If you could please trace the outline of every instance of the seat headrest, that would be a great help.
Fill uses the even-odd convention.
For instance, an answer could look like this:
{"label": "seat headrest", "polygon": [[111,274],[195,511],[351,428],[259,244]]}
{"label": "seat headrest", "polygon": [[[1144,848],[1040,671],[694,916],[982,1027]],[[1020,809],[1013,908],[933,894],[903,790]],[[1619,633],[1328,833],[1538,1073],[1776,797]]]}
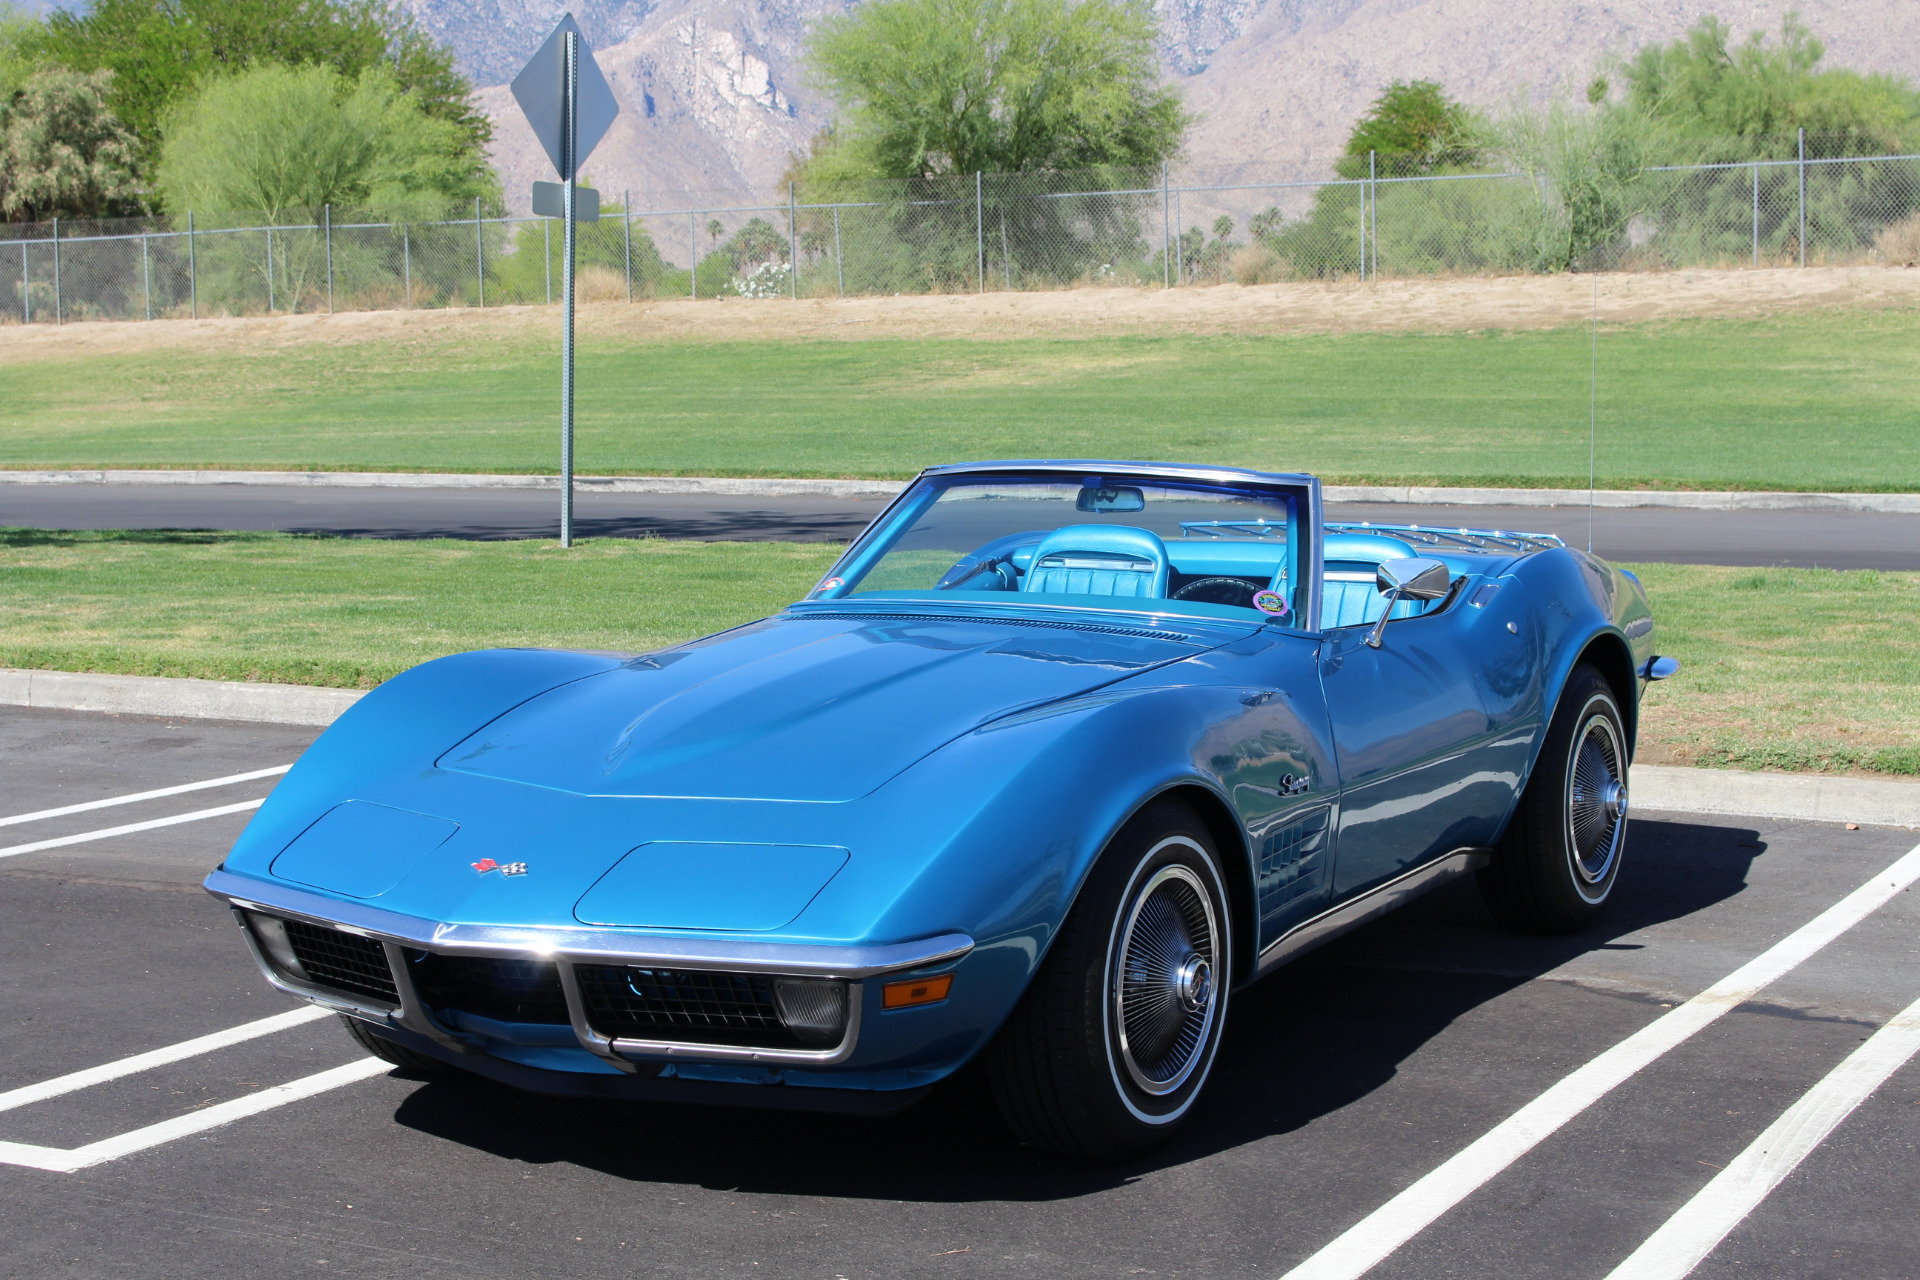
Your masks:
{"label": "seat headrest", "polygon": [[1322,549],[1323,560],[1327,562],[1339,561],[1360,562],[1376,564],[1413,557],[1419,554],[1407,543],[1388,535],[1373,533],[1331,533],[1326,535]]}
{"label": "seat headrest", "polygon": [[1070,551],[1125,555],[1146,560],[1158,567],[1167,564],[1167,553],[1162,539],[1155,533],[1135,526],[1088,524],[1076,524],[1061,527],[1046,535],[1034,550],[1033,561],[1038,565],[1047,555]]}

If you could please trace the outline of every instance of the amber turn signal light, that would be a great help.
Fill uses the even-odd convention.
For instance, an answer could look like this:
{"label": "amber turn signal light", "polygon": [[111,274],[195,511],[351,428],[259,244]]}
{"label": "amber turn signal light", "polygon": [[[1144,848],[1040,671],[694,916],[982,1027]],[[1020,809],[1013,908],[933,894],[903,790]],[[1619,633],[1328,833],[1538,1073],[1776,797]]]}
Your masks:
{"label": "amber turn signal light", "polygon": [[939,1002],[947,998],[953,981],[952,973],[930,978],[902,980],[885,984],[882,990],[883,1009],[897,1009]]}

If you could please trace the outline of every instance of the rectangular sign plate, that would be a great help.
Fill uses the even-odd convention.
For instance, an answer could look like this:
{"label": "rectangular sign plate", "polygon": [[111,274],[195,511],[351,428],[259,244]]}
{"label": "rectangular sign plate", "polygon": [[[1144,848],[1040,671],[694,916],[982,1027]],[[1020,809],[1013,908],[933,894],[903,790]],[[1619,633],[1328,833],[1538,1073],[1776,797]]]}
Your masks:
{"label": "rectangular sign plate", "polygon": [[[539,216],[564,219],[564,184],[537,180],[532,185],[532,211]],[[597,190],[578,185],[575,190],[575,223],[596,222],[600,215],[600,197]]]}

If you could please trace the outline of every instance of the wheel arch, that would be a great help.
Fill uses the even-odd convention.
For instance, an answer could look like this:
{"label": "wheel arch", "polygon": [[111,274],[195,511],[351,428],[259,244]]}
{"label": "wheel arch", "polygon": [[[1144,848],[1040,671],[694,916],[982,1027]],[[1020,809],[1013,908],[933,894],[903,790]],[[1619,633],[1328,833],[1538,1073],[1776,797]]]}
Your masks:
{"label": "wheel arch", "polygon": [[1255,888],[1251,856],[1245,832],[1225,801],[1213,790],[1192,782],[1174,785],[1157,793],[1143,805],[1159,802],[1177,803],[1194,812],[1214,839],[1226,884],[1234,950],[1232,968],[1236,985],[1250,978],[1258,948]]}
{"label": "wheel arch", "polygon": [[[1252,864],[1246,834],[1227,801],[1216,790],[1195,778],[1173,780],[1147,793],[1106,829],[1078,867],[1072,891],[1066,898],[1059,917],[1063,922],[1078,904],[1099,863],[1121,833],[1154,804],[1169,803],[1186,808],[1197,817],[1214,841],[1226,888],[1235,952],[1233,961],[1236,983],[1251,975],[1251,958],[1258,953]],[[1035,958],[1032,972],[1037,975],[1059,932],[1055,928]]]}
{"label": "wheel arch", "polygon": [[1637,743],[1638,702],[1632,655],[1624,636],[1611,630],[1600,632],[1589,639],[1563,674],[1555,698],[1555,710],[1572,672],[1582,665],[1592,666],[1606,679],[1617,701],[1625,726],[1630,759]]}
{"label": "wheel arch", "polygon": [[[1580,645],[1567,644],[1559,661],[1554,664],[1552,677],[1544,686],[1535,738],[1527,755],[1524,772],[1514,790],[1514,802],[1517,806],[1532,778],[1547,740],[1548,732],[1574,674],[1583,664],[1595,668],[1606,682],[1619,707],[1627,739],[1629,762],[1633,756],[1637,735],[1638,706],[1631,652],[1623,635],[1616,629],[1602,626],[1590,633]],[[1500,825],[1502,839],[1512,815]]]}

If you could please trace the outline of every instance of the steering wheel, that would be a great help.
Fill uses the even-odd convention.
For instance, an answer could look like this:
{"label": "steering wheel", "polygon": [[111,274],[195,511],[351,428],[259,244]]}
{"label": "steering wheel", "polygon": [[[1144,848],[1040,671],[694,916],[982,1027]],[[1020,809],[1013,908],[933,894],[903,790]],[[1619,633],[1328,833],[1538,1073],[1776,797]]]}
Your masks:
{"label": "steering wheel", "polygon": [[1200,579],[1186,584],[1173,593],[1173,599],[1251,608],[1251,598],[1257,588],[1243,579],[1230,577],[1213,577]]}

